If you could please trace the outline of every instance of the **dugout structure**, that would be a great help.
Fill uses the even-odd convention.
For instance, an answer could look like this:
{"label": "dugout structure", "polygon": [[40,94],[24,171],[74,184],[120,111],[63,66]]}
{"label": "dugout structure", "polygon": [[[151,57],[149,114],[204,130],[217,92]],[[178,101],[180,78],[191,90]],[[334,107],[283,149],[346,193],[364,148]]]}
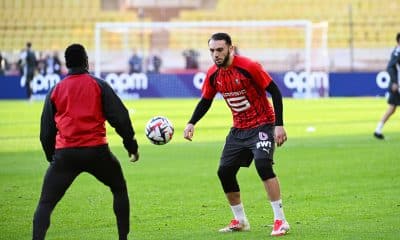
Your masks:
{"label": "dugout structure", "polygon": [[[226,32],[231,35],[233,43],[237,48],[239,53],[259,61],[267,71],[283,73],[290,71],[300,73],[304,76],[310,76],[314,72],[329,73],[328,38],[328,22],[314,23],[307,20],[280,20],[278,21],[204,21],[182,22],[173,21],[167,22],[152,22],[148,21],[138,22],[102,22],[96,23],[95,28],[94,70],[96,76],[100,76],[104,72],[126,72],[128,68],[127,62],[134,49],[142,56],[144,71],[148,68],[147,59],[152,53],[160,56],[162,60],[161,72],[168,73],[181,72],[186,70],[184,51],[193,50],[197,53],[198,71],[206,71],[208,66],[212,65],[207,43],[210,36],[216,32]],[[313,86],[310,82],[309,90],[310,94]],[[307,77],[304,78],[305,83],[309,82]]]}

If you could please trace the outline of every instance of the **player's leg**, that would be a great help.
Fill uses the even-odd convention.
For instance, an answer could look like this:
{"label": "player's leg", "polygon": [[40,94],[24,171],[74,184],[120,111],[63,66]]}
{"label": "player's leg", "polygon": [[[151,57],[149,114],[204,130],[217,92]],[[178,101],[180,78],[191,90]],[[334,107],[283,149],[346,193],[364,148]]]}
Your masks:
{"label": "player's leg", "polygon": [[27,74],[26,82],[26,86],[27,96],[29,100],[32,100],[32,89],[31,85],[34,77],[34,72],[29,71]]}
{"label": "player's leg", "polygon": [[280,235],[286,234],[289,230],[289,225],[286,220],[283,210],[281,196],[280,185],[275,173],[273,169],[273,156],[275,148],[274,137],[274,127],[270,125],[266,125],[261,128],[259,133],[253,138],[252,148],[254,156],[255,161],[255,165],[257,172],[263,183],[273,211],[274,215],[274,227],[271,235],[275,236]]}
{"label": "player's leg", "polygon": [[[65,164],[64,160],[56,157],[56,158],[50,165],[48,169],[44,178],[40,199],[34,215],[33,224],[33,235],[32,239],[36,240],[40,240],[45,238],[46,232],[50,225],[50,217],[52,212],[56,205],[63,196],[68,188],[79,173],[79,171],[74,170],[70,168]],[[57,150],[56,153],[57,156]]]}
{"label": "player's leg", "polygon": [[274,216],[274,228],[271,234],[275,236],[278,235],[282,235],[289,231],[289,224],[287,223],[283,208],[281,196],[280,185],[278,179],[275,174],[270,160],[266,159],[255,159],[256,168],[259,175],[262,181],[272,208]]}
{"label": "player's leg", "polygon": [[385,124],[391,116],[395,113],[396,109],[396,105],[389,104],[388,107],[387,111],[384,114],[380,122],[382,122],[382,124]]}
{"label": "player's leg", "polygon": [[89,165],[87,171],[96,177],[100,181],[104,184],[109,187],[113,195],[113,209],[116,216],[118,231],[120,240],[126,240],[129,233],[130,225],[129,214],[130,216],[130,210],[129,199],[127,189],[126,182],[124,178],[121,166],[119,162],[116,157],[112,154],[107,146],[103,146],[96,149],[96,154],[95,152],[96,159],[94,159],[93,163]]}
{"label": "player's leg", "polygon": [[384,139],[383,130],[384,125],[395,112],[398,105],[400,105],[400,94],[398,91],[392,92],[394,91],[390,91],[389,94],[388,103],[388,107],[381,119],[378,123],[374,132],[374,137],[375,137],[382,140]]}
{"label": "player's leg", "polygon": [[396,106],[391,104],[389,104],[387,109],[381,119],[378,123],[374,133],[374,136],[379,139],[384,139],[384,135],[382,134],[384,125],[388,120],[395,112],[396,110]]}
{"label": "player's leg", "polygon": [[236,175],[240,167],[241,166],[220,166],[218,170],[218,175],[223,189],[232,211],[234,217],[228,226],[219,230],[221,232],[246,231],[250,230],[250,225],[247,219],[242,202],[240,196],[240,189],[237,180]]}
{"label": "player's leg", "polygon": [[226,197],[230,205],[234,217],[228,226],[219,230],[221,232],[244,231],[250,230],[250,225],[246,216],[242,202],[241,202],[239,185],[236,176],[242,164],[241,160],[245,159],[246,165],[247,167],[251,162],[252,156],[251,151],[243,147],[243,146],[234,136],[231,131],[228,136],[223,150],[220,162],[220,166],[218,170],[218,176],[219,178]]}
{"label": "player's leg", "polygon": [[241,166],[220,166],[217,173],[229,204],[232,206],[237,205],[241,203],[240,194],[240,190],[236,176],[237,173],[240,167]]}

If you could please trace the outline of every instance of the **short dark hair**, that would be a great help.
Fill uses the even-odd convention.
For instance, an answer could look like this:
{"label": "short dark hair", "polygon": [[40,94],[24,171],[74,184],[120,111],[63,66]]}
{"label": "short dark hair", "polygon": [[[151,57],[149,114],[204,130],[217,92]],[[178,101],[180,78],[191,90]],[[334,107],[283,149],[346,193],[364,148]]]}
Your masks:
{"label": "short dark hair", "polygon": [[65,56],[66,64],[67,68],[88,68],[88,57],[85,48],[80,44],[76,44],[76,43],[67,47],[65,51]]}
{"label": "short dark hair", "polygon": [[400,31],[398,34],[397,32],[396,38],[396,42],[399,43],[400,41]]}
{"label": "short dark hair", "polygon": [[32,44],[31,42],[27,42],[26,45],[28,48],[31,48]]}
{"label": "short dark hair", "polygon": [[224,40],[229,46],[232,45],[232,41],[230,35],[226,33],[220,32],[216,33],[214,33],[208,41],[208,43],[212,40]]}

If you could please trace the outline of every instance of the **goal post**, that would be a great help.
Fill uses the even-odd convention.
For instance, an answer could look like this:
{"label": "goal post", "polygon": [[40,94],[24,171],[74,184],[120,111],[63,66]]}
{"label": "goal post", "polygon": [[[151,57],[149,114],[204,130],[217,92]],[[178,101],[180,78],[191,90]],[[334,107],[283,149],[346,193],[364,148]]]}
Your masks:
{"label": "goal post", "polygon": [[234,45],[239,48],[239,53],[259,61],[269,72],[292,72],[302,73],[305,86],[304,97],[309,97],[313,95],[315,84],[311,77],[314,71],[329,73],[329,62],[327,40],[328,22],[314,23],[308,20],[278,20],[276,21],[199,21],[181,22],[177,21],[163,22],[100,22],[95,25],[94,71],[96,76],[100,76],[104,72],[122,72],[127,71],[129,57],[132,53],[132,49],[136,49],[144,59],[154,52],[160,55],[163,60],[162,72],[173,72],[185,69],[185,61],[182,53],[188,49],[193,49],[198,53],[199,71],[204,71],[212,62],[207,47],[207,42],[212,33],[219,32],[226,32],[230,34]]}

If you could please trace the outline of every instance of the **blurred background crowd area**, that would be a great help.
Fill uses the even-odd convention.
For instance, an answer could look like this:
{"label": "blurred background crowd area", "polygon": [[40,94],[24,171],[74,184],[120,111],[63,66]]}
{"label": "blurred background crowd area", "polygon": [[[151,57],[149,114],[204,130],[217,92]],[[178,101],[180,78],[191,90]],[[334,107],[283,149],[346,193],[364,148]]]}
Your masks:
{"label": "blurred background crowd area", "polygon": [[[395,42],[396,33],[400,31],[400,1],[388,0],[11,0],[0,0],[0,64],[3,74],[13,75],[19,74],[18,63],[21,51],[25,48],[26,43],[30,42],[38,60],[43,62],[55,55],[61,64],[61,73],[65,72],[63,51],[69,44],[79,42],[87,48],[92,68],[95,55],[95,25],[100,22],[119,22],[123,23],[228,21],[245,21],[308,20],[314,23],[324,22],[328,23],[327,32],[327,48],[329,52],[325,59],[328,63],[328,71],[338,72],[343,71],[378,71],[384,69]],[[129,71],[129,59],[136,53],[141,60],[149,62],[150,56],[157,55],[159,63],[157,71],[166,72],[172,69],[185,68],[202,68],[203,59],[208,59],[207,46],[207,38],[219,28],[194,29],[195,33],[188,29],[184,32],[165,30],[162,34],[152,29],[134,30],[126,42],[126,35],[117,29],[103,33],[101,43],[102,53],[111,65],[108,71]],[[257,49],[265,46],[269,49],[304,49],[304,39],[284,28],[274,28],[233,35],[233,40],[243,54],[250,48],[257,52]],[[279,65],[295,60],[296,55],[289,55],[278,64],[270,64],[270,70],[280,71]],[[194,66],[188,66],[188,61],[199,58],[200,64],[194,62]],[[187,52],[193,54],[192,59],[187,58]],[[167,53],[172,50],[178,53],[173,55]],[[145,63],[142,71],[149,67]],[[179,63],[175,68],[172,63]]]}

